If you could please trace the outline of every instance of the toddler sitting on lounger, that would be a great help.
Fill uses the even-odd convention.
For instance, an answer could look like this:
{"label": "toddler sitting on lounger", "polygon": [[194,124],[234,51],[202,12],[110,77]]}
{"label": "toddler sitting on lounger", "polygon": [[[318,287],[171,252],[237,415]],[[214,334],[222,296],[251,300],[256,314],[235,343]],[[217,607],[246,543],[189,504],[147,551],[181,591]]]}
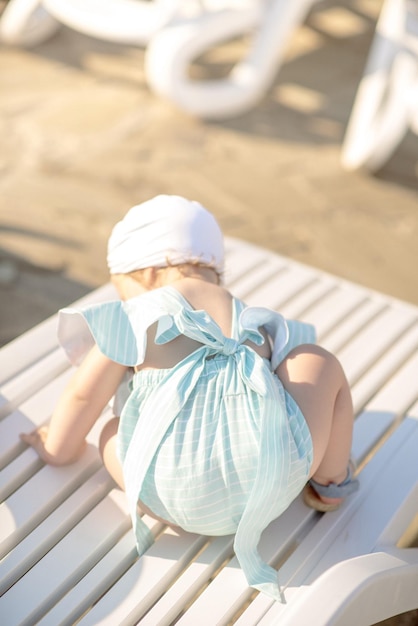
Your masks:
{"label": "toddler sitting on lounger", "polygon": [[122,300],[60,311],[59,338],[72,362],[80,365],[55,409],[49,427],[21,437],[48,463],[59,465],[74,462],[83,452],[86,436],[130,370],[133,374],[130,391],[119,417],[113,418],[102,431],[100,447],[105,466],[127,495],[140,555],[149,547],[153,537],[138,513],[138,507],[170,524],[195,533],[210,535],[235,534],[234,550],[250,585],[280,600],[277,572],[261,559],[257,548],[262,531],[303,491],[306,504],[321,511],[335,510],[358,485],[350,467],[353,415],[351,396],[343,370],[335,357],[316,345],[313,326],[285,319],[273,309],[248,306],[221,285],[224,259],[223,236],[214,216],[199,203],[176,196],[159,196],[132,208],[113,230],[108,245],[109,272]]}

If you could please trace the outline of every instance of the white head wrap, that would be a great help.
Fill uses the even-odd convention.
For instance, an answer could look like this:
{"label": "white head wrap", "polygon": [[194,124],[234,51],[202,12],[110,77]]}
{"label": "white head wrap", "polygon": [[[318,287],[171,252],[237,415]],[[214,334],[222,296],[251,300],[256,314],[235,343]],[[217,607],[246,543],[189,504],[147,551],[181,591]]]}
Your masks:
{"label": "white head wrap", "polygon": [[212,214],[196,201],[191,201],[179,196],[159,195],[130,209],[124,218],[115,225],[109,239],[107,262],[111,274],[124,273],[149,267],[163,267],[190,262],[198,262],[210,265],[220,272],[223,270],[224,257],[223,236],[219,226]]}

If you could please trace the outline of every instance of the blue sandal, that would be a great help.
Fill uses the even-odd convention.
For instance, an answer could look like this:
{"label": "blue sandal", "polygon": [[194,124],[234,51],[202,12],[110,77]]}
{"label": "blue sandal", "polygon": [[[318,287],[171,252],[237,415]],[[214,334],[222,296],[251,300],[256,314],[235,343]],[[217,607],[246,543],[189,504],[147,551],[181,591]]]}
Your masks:
{"label": "blue sandal", "polygon": [[[321,484],[312,479],[309,480],[303,492],[303,497],[305,504],[314,509],[321,512],[328,512],[337,510],[341,505],[344,498],[358,490],[359,486],[359,481],[353,478],[354,464],[350,461],[348,468],[346,480],[338,484],[332,483],[328,485]],[[342,499],[340,502],[332,503],[327,503],[322,500],[321,496],[328,498]]]}

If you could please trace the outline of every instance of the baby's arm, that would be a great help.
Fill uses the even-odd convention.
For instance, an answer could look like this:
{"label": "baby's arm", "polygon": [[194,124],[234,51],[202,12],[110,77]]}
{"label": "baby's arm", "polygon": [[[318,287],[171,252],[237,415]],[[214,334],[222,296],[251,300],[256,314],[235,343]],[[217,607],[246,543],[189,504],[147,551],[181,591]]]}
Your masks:
{"label": "baby's arm", "polygon": [[115,393],[127,368],[110,360],[95,346],[87,355],[61,396],[54,411],[48,428],[44,427],[36,430],[29,434],[22,434],[21,439],[33,447],[42,459],[47,463],[54,465],[64,465],[74,461],[83,453],[85,446],[85,438],[109,401]]}

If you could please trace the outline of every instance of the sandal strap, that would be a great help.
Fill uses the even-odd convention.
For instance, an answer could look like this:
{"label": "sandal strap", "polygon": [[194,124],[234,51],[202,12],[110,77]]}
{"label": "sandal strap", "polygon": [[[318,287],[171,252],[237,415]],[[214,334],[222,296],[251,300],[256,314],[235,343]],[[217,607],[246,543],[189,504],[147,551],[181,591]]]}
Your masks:
{"label": "sandal strap", "polygon": [[312,479],[309,480],[309,483],[318,494],[318,495],[330,498],[344,498],[349,495],[358,490],[359,486],[359,481],[353,478],[353,471],[350,463],[347,472],[347,476],[345,480],[338,484],[333,483],[326,485],[321,484]]}

